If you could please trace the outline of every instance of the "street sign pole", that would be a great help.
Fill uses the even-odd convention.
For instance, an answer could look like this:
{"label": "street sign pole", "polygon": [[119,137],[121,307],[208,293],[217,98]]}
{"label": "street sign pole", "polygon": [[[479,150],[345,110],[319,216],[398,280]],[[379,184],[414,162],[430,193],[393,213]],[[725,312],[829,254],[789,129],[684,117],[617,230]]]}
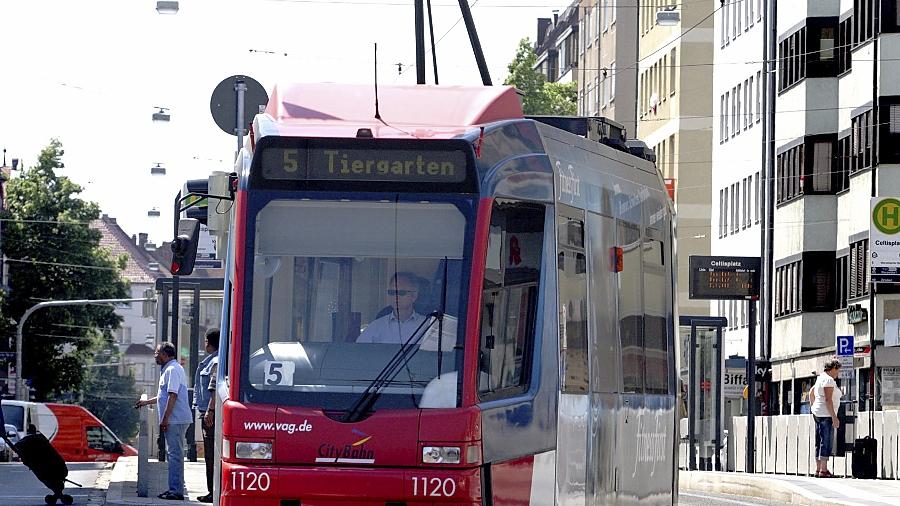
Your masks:
{"label": "street sign pole", "polygon": [[747,391],[748,414],[746,462],[745,466],[747,473],[755,473],[755,426],[756,404],[755,394],[756,388],[756,301],[759,296],[755,296],[748,301],[748,315],[749,319],[748,332]]}

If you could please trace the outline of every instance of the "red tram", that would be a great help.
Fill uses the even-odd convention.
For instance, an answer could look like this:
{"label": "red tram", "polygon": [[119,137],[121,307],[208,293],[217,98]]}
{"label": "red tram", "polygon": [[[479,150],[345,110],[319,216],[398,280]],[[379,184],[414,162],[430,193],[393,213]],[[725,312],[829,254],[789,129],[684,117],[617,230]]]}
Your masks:
{"label": "red tram", "polygon": [[588,504],[677,502],[673,208],[647,148],[627,142],[612,122],[587,118],[523,118],[518,93],[510,87],[380,87],[378,119],[374,87],[318,84],[276,87],[264,113],[257,116],[236,168],[239,177],[230,228],[218,398],[217,496],[220,504],[291,506],[361,504]]}

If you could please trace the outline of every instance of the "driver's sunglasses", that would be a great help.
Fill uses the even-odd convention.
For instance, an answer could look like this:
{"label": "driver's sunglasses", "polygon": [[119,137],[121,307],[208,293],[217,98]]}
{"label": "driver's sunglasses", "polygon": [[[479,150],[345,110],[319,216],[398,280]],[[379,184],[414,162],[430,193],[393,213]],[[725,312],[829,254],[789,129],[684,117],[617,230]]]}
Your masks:
{"label": "driver's sunglasses", "polygon": [[413,294],[416,290],[392,289],[388,289],[387,291],[387,295],[392,296],[405,296]]}

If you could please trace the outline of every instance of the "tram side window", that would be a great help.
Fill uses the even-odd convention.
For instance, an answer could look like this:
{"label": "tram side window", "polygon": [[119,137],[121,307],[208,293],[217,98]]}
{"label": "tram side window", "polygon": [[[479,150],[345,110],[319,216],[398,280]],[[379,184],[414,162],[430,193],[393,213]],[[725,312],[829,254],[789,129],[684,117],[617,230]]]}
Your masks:
{"label": "tram side window", "polygon": [[619,220],[617,226],[618,244],[622,251],[622,265],[619,274],[619,329],[621,344],[623,383],[623,388],[626,393],[644,393],[644,371],[645,367],[644,344],[642,264],[642,246],[639,226]]}
{"label": "tram side window", "polygon": [[644,343],[646,394],[668,394],[668,345],[669,333],[667,329],[669,309],[668,300],[667,263],[660,233],[653,229],[648,229],[643,244],[643,265],[644,307],[643,316]]}
{"label": "tram side window", "polygon": [[527,391],[535,331],[537,298],[542,257],[544,222],[544,208],[538,205],[498,200],[493,206],[482,297],[479,393],[483,399],[496,399]]}
{"label": "tram side window", "polygon": [[586,253],[584,247],[584,219],[561,216],[557,220],[558,240],[558,259],[559,310],[562,393],[587,393],[589,388],[588,345],[587,268]]}

